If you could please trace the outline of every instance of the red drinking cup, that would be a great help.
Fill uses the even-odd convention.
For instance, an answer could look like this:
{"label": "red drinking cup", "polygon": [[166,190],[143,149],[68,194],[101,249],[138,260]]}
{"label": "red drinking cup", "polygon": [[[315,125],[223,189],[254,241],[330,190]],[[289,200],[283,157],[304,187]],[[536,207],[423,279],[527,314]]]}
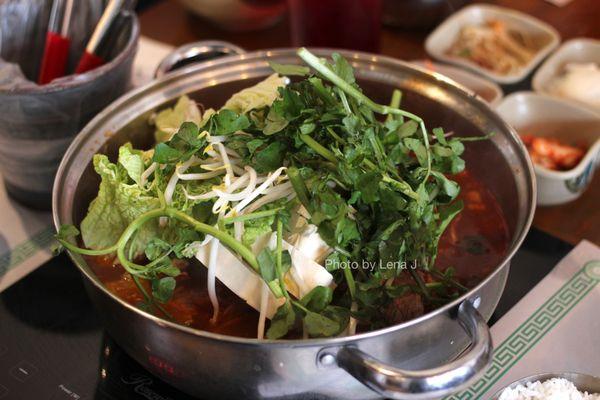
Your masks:
{"label": "red drinking cup", "polygon": [[382,0],[288,0],[289,5],[292,40],[294,46],[326,47],[359,50],[369,52],[378,52],[380,43],[381,21]]}

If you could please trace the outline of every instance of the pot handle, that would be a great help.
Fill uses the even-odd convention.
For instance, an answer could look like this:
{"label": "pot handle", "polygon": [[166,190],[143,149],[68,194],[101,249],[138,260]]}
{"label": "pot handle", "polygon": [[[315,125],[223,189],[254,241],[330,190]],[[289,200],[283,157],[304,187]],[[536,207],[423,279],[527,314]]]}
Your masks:
{"label": "pot handle", "polygon": [[425,370],[416,371],[402,370],[386,364],[378,360],[355,347],[346,346],[339,349],[336,356],[324,350],[319,357],[320,365],[327,366],[335,363],[369,388],[387,398],[396,399],[420,399],[439,398],[457,391],[463,388],[485,370],[492,358],[492,342],[490,332],[486,322],[476,309],[472,302],[468,300],[459,305],[457,320],[471,337],[471,346],[460,358],[443,366]]}
{"label": "pot handle", "polygon": [[244,49],[229,42],[213,40],[208,40],[190,43],[177,48],[174,50],[163,59],[155,72],[155,78],[159,78],[170,72],[187,65],[198,63],[225,56],[243,54],[247,52]]}

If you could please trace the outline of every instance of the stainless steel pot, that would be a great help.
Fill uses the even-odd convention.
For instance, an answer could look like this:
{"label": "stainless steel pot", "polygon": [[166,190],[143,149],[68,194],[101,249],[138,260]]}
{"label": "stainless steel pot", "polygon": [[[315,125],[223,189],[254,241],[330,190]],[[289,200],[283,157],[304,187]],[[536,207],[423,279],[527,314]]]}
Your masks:
{"label": "stainless steel pot", "polygon": [[[243,399],[292,397],[361,399],[387,397],[402,399],[437,398],[464,387],[483,372],[491,358],[492,343],[486,322],[495,308],[505,285],[510,259],[521,243],[530,226],[535,204],[535,186],[533,170],[523,145],[514,131],[472,93],[440,75],[427,73],[394,59],[369,54],[340,51],[355,67],[358,80],[368,95],[381,102],[387,102],[394,87],[403,90],[403,107],[424,117],[430,127],[441,126],[466,136],[494,132],[493,140],[469,144],[465,155],[468,168],[488,186],[504,210],[511,234],[511,244],[504,259],[487,278],[463,297],[421,317],[396,326],[350,337],[288,341],[262,341],[225,336],[199,331],[168,322],[130,306],[106,290],[80,255],[71,254],[72,259],[81,271],[89,294],[103,318],[109,332],[128,353],[151,372],[185,392],[205,398]],[[54,187],[54,218],[56,225],[80,222],[97,191],[98,179],[91,167],[92,154],[100,152],[115,156],[119,145],[130,141],[136,146],[151,146],[152,136],[147,120],[154,110],[171,104],[181,95],[188,94],[207,106],[218,107],[234,92],[255,82],[271,73],[268,62],[300,63],[293,49],[282,49],[241,54],[186,67],[124,96],[101,113],[80,133],[67,152],[60,167]],[[329,56],[332,51],[320,49],[316,52],[322,56]]]}

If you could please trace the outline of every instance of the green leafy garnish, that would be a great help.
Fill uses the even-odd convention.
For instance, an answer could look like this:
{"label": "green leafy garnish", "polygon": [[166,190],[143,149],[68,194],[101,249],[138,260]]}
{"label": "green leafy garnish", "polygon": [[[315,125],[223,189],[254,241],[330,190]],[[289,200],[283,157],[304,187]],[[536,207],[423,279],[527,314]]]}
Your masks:
{"label": "green leafy garnish", "polygon": [[290,330],[294,325],[296,321],[296,314],[290,302],[291,301],[286,301],[283,305],[279,307],[272,319],[269,327],[266,334],[267,338],[272,339],[279,339],[287,335]]}
{"label": "green leafy garnish", "polygon": [[155,299],[159,302],[164,304],[168,302],[171,298],[175,289],[176,283],[175,279],[172,277],[163,277],[165,278],[156,279],[152,281],[152,294]]}
{"label": "green leafy garnish", "polygon": [[205,147],[207,143],[205,136],[200,135],[199,126],[191,122],[184,122],[181,126],[176,134],[172,136],[168,142],[158,144],[155,149],[153,157],[153,161],[160,164],[174,164],[181,161],[186,161],[194,154]]}
{"label": "green leafy garnish", "polygon": [[211,127],[211,131],[216,135],[228,135],[234,133],[234,132],[243,130],[249,127],[250,122],[246,115],[239,115],[233,111],[225,109],[212,116],[210,121]]}

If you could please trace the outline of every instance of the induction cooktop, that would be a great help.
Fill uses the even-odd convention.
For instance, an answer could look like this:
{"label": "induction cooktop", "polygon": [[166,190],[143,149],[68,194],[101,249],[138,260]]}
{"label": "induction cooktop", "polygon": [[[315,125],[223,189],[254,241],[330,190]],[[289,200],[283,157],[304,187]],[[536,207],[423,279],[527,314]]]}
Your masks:
{"label": "induction cooktop", "polygon": [[[78,272],[67,256],[62,255],[53,259],[19,282],[0,294],[0,400],[77,400],[81,399],[110,400],[192,400],[192,398],[154,377],[132,359],[106,334],[96,313],[86,295]],[[490,322],[492,324],[511,307],[551,270],[562,257],[573,247],[536,230],[532,230],[511,264],[511,270],[505,292]]]}

